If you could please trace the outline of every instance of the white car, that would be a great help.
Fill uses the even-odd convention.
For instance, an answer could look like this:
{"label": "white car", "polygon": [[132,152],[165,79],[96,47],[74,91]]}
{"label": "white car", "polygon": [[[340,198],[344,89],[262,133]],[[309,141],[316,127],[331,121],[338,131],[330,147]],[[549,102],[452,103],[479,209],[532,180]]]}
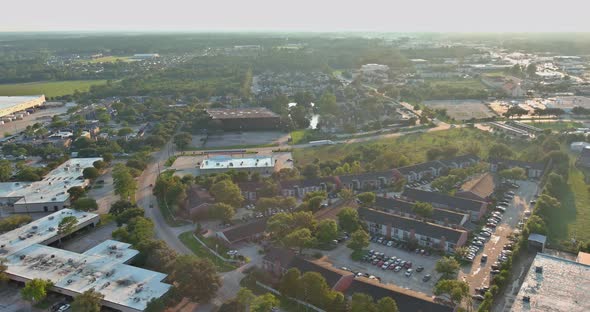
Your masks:
{"label": "white car", "polygon": [[412,269],[408,269],[405,273],[406,278],[407,277],[410,277],[412,275],[413,271]]}

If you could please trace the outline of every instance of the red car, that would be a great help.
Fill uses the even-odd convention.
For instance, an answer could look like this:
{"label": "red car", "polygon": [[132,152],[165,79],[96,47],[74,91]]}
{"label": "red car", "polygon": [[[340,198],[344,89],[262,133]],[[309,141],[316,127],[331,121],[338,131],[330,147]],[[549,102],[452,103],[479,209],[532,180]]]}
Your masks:
{"label": "red car", "polygon": [[412,267],[412,264],[409,260],[404,266],[404,268],[408,269]]}
{"label": "red car", "polygon": [[383,261],[379,261],[377,264],[378,267],[381,267],[382,266],[384,262]]}

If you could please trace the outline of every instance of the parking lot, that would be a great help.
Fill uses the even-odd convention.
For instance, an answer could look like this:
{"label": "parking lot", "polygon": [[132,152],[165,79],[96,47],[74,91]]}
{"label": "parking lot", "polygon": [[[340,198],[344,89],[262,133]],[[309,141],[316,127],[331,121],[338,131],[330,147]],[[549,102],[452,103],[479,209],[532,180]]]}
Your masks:
{"label": "parking lot", "polygon": [[[435,272],[435,264],[439,257],[433,255],[427,256],[408,251],[402,249],[371,242],[368,249],[383,253],[390,258],[393,256],[412,263],[412,273],[409,277],[405,275],[406,269],[403,269],[398,272],[389,269],[385,270],[370,263],[352,260],[350,256],[351,250],[346,247],[346,242],[342,242],[336,249],[329,251],[321,251],[328,257],[327,261],[331,263],[335,267],[340,268],[345,267],[354,272],[366,273],[373,276],[381,278],[381,282],[385,284],[395,284],[396,286],[424,293],[428,295],[433,295],[433,288],[436,282],[440,278],[440,274]],[[432,275],[428,282],[423,282],[423,277],[428,274]],[[420,266],[424,267],[424,271],[419,272],[414,271]]]}
{"label": "parking lot", "polygon": [[[491,278],[492,265],[497,261],[505,245],[510,243],[509,236],[514,230],[518,228],[518,223],[522,220],[524,212],[531,209],[530,201],[534,199],[538,191],[538,187],[536,182],[528,181],[518,181],[519,188],[511,190],[515,193],[514,198],[509,201],[508,207],[502,215],[502,220],[498,225],[492,235],[487,240],[482,250],[476,253],[472,265],[464,268],[460,273],[459,277],[469,283],[472,293],[478,288],[489,286]],[[488,260],[483,263],[481,259],[483,254],[487,254]]]}

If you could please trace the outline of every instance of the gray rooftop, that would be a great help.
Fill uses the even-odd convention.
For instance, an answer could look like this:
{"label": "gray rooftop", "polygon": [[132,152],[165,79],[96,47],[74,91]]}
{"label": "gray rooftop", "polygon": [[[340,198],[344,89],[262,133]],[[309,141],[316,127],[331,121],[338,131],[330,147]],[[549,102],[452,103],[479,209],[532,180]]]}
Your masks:
{"label": "gray rooftop", "polygon": [[[538,253],[535,258],[517,295],[511,310],[515,312],[527,311],[578,312],[583,312],[590,311],[590,266],[541,253]],[[529,302],[524,301],[523,297],[530,298]]]}

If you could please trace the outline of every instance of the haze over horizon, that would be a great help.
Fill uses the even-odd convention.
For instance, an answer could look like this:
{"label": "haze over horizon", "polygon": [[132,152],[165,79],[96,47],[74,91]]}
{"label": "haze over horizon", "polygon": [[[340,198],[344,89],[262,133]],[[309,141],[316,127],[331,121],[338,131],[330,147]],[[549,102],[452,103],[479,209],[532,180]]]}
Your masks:
{"label": "haze over horizon", "polygon": [[320,32],[343,31],[413,32],[590,32],[590,20],[585,16],[590,7],[590,2],[575,0],[561,0],[558,8],[555,1],[543,0],[496,0],[483,6],[468,0],[457,0],[445,1],[427,0],[411,2],[372,0],[348,3],[332,0],[317,1],[305,0],[290,2],[267,0],[242,1],[230,0],[214,2],[205,1],[169,0],[156,6],[146,1],[131,0],[125,1],[105,0],[82,6],[79,1],[71,0],[40,1],[35,0],[22,0],[3,4],[4,13],[0,23],[0,32],[15,31],[315,31]]}

